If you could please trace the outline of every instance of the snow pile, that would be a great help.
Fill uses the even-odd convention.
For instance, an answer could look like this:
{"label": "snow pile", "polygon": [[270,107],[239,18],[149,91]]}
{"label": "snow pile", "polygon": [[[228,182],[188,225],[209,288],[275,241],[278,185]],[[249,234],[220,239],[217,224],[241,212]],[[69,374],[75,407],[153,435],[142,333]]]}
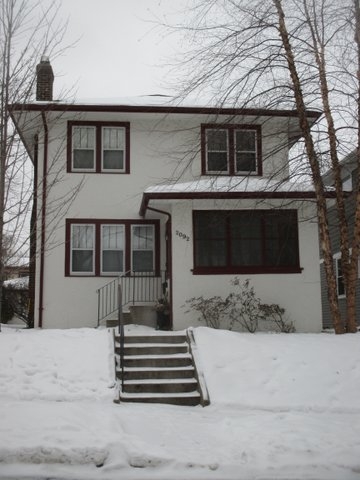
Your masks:
{"label": "snow pile", "polygon": [[[77,330],[17,331],[4,327],[0,337],[0,479],[112,480],[125,479],[221,480],[278,479],[351,480],[360,479],[360,334],[338,337],[327,334],[244,334],[200,328],[194,330],[212,404],[208,407],[180,407],[168,405],[125,404],[117,405],[112,402],[114,377],[111,335],[105,330],[81,329]],[[142,329],[130,328],[132,332],[141,333]]]}
{"label": "snow pile", "polygon": [[6,288],[18,290],[27,290],[29,287],[29,278],[27,275],[26,277],[22,277],[13,279],[11,279],[4,281],[3,286]]}
{"label": "snow pile", "polygon": [[114,383],[113,373],[110,369],[109,357],[110,345],[109,335],[106,330],[100,331],[89,329],[67,330],[62,331],[54,330],[20,330],[16,332],[12,329],[3,328],[0,338],[1,365],[0,372],[0,397],[4,399],[25,400],[72,401],[76,400],[111,401],[112,393],[108,387]]}
{"label": "snow pile", "polygon": [[348,411],[360,412],[360,334],[337,336],[329,334],[274,334],[264,333],[252,334],[213,330],[208,328],[200,327],[195,329],[196,339],[201,356],[210,396],[212,402],[233,405],[244,408],[254,408],[274,410],[322,411],[329,410],[341,412]]}

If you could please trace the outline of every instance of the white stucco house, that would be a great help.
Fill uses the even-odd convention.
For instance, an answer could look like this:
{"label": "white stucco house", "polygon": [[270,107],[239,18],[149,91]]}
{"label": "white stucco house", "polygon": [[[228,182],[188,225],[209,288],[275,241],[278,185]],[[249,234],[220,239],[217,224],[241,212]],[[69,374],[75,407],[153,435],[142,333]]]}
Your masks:
{"label": "white stucco house", "polygon": [[[261,300],[266,303],[277,303],[284,307],[299,332],[321,331],[321,305],[318,236],[313,190],[289,181],[289,150],[300,138],[297,112],[289,110],[246,109],[177,105],[166,97],[139,97],[134,101],[122,100],[102,102],[91,101],[75,103],[57,102],[52,99],[52,69],[47,59],[43,59],[38,68],[38,85],[37,100],[31,103],[10,105],[11,116],[33,162],[35,174],[35,202],[33,220],[33,309],[35,326],[44,328],[95,327],[109,314],[108,303],[112,301],[114,285],[122,281],[126,303],[153,303],[163,287],[167,289],[171,313],[171,328],[176,330],[199,324],[194,312],[185,313],[183,306],[186,300],[195,296],[227,295],[231,279],[237,277],[250,280]],[[320,112],[308,111],[308,123],[313,124],[320,117]]]}

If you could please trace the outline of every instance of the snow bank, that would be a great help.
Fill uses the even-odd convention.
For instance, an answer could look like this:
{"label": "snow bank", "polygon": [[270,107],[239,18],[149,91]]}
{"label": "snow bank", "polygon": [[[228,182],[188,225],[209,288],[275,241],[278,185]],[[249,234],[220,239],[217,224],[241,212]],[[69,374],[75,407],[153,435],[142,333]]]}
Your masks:
{"label": "snow bank", "polygon": [[113,363],[111,368],[110,358],[109,333],[105,330],[80,329],[76,330],[16,330],[4,327],[0,337],[0,395],[3,399],[26,400],[72,401],[77,400],[108,401],[114,395],[108,387],[114,384]]}
{"label": "snow bank", "polygon": [[[5,327],[0,334],[0,479],[115,480],[119,479],[174,480],[245,480],[264,479],[360,480],[360,381],[359,334],[342,336],[323,334],[246,334],[212,330],[201,327],[194,330],[212,404],[208,407],[180,407],[168,405],[116,404],[112,403],[114,374],[111,337],[106,330],[81,329],[75,330],[16,330]],[[128,327],[128,331],[139,333],[145,328]]]}
{"label": "snow bank", "polygon": [[336,336],[331,334],[299,334],[239,333],[200,327],[194,330],[212,403],[235,405],[242,408],[277,410],[316,410],[349,411],[360,412],[360,334]]}

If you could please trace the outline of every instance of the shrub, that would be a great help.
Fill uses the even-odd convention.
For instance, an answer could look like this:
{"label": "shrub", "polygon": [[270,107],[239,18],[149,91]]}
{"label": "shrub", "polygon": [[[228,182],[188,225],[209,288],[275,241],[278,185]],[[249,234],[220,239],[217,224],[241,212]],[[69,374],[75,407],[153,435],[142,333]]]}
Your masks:
{"label": "shrub", "polygon": [[[263,304],[256,294],[253,286],[250,286],[250,280],[246,279],[242,284],[237,276],[231,282],[232,286],[235,287],[235,292],[231,292],[225,299],[219,296],[214,296],[209,298],[199,297],[194,297],[186,301],[190,308],[200,313],[199,320],[203,320],[208,327],[219,329],[226,323],[229,330],[232,330],[236,323],[240,324],[242,328],[251,333],[256,332],[259,326],[259,321],[270,321],[279,331],[288,333],[296,331],[293,323],[285,317],[285,309],[276,304]],[[187,309],[186,313],[190,312]]]}

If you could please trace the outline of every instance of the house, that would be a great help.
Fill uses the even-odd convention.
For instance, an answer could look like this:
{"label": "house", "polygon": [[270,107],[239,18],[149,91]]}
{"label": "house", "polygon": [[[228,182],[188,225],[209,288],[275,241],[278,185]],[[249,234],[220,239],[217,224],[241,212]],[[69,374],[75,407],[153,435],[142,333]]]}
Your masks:
{"label": "house", "polygon": [[[340,235],[337,216],[337,210],[335,205],[330,205],[328,216],[330,235],[333,255],[334,267],[336,273],[337,289],[340,310],[343,317],[345,319],[346,307],[346,295],[343,280],[341,264],[340,241]],[[357,171],[357,164],[356,151],[354,150],[340,161],[341,169],[341,175],[343,186],[343,190],[351,193],[345,197],[345,207],[347,220],[350,230],[354,224],[356,201],[355,192],[352,187],[356,185]],[[322,308],[323,316],[323,328],[333,328],[328,297],[327,292],[327,287],[323,259],[320,260]],[[360,322],[360,281],[358,278],[357,283],[356,308],[356,317],[359,324]],[[323,175],[323,181],[326,186],[333,186],[334,182],[332,170],[331,169]]]}
{"label": "house", "polygon": [[[199,324],[196,314],[183,308],[187,299],[196,296],[228,295],[232,278],[250,279],[256,293],[264,303],[276,303],[285,308],[297,331],[316,332],[321,330],[321,296],[317,225],[312,188],[289,181],[289,150],[301,137],[296,111],[253,108],[232,108],[177,104],[163,96],[143,97],[132,100],[69,103],[54,101],[52,97],[53,73],[48,58],[43,58],[37,69],[37,100],[31,103],[10,105],[11,116],[33,162],[35,174],[35,207],[33,219],[33,237],[34,325],[45,328],[95,327],[115,310],[117,286],[120,276],[124,303],[140,306],[151,305],[166,291],[170,304],[171,328],[177,330]],[[307,111],[310,126],[319,119],[320,112]],[[139,309],[136,321],[145,321]]]}

